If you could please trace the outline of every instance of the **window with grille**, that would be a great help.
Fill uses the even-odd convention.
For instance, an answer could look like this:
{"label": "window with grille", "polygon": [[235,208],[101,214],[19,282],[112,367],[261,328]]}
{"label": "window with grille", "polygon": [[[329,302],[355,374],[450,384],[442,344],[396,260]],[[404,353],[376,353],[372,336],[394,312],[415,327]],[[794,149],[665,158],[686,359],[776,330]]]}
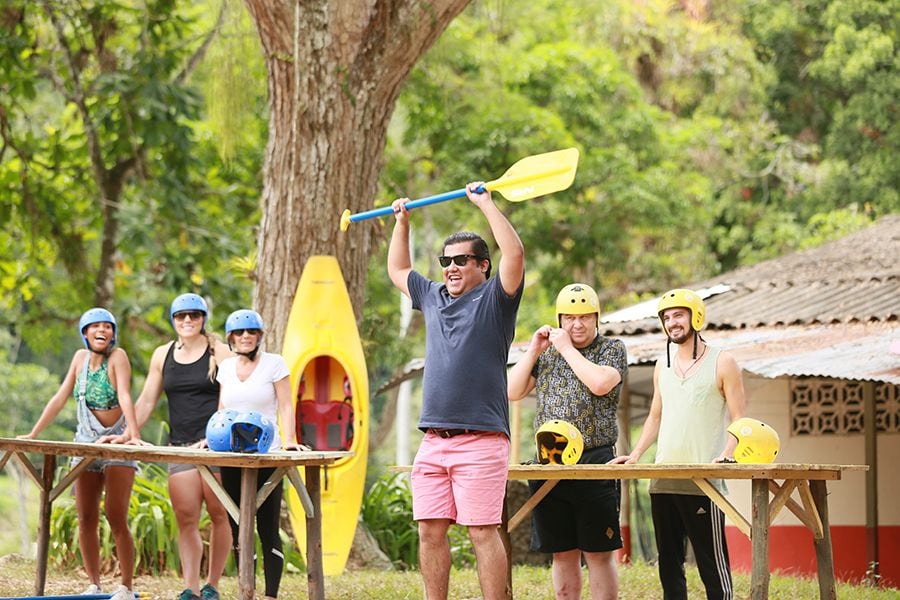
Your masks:
{"label": "window with grille", "polygon": [[[807,377],[791,379],[791,435],[853,434],[864,433],[864,401],[863,396],[864,382],[824,378]],[[876,430],[881,433],[900,433],[900,386],[886,383],[874,383],[876,409]]]}

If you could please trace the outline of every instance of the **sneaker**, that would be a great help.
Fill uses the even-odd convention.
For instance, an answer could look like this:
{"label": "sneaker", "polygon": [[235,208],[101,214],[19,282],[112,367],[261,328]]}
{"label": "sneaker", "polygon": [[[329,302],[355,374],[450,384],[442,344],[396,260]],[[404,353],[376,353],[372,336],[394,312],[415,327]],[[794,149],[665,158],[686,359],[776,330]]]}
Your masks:
{"label": "sneaker", "polygon": [[79,595],[91,595],[103,593],[99,585],[92,583]]}
{"label": "sneaker", "polygon": [[201,590],[200,596],[202,600],[220,600],[219,594],[217,590],[214,586],[209,583],[206,583]]}
{"label": "sneaker", "polygon": [[121,585],[110,595],[110,600],[136,600],[134,592],[123,585]]}
{"label": "sneaker", "polygon": [[200,596],[193,593],[191,589],[184,589],[178,598],[178,600],[201,600]]}

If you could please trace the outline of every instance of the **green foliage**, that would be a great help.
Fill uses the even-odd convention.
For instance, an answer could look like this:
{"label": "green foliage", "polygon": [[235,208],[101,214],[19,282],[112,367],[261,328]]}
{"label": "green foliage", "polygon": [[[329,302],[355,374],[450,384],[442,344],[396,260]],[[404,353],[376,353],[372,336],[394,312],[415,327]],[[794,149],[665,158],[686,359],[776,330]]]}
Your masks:
{"label": "green foliage", "polygon": [[[212,297],[227,307],[250,295],[247,273],[221,266],[228,258],[249,256],[253,235],[247,235],[258,216],[256,203],[261,144],[237,156],[224,172],[210,132],[201,125],[202,95],[189,78],[207,39],[216,33],[202,6],[159,0],[134,5],[106,0],[87,4],[47,3],[46,8],[20,0],[13,0],[0,9],[0,217],[0,243],[10,250],[0,261],[0,288],[4,289],[0,323],[39,353],[53,347],[86,307],[103,302],[116,313],[120,324],[120,344],[131,352],[139,371],[154,346],[172,331],[164,311],[173,296],[189,289]],[[241,139],[258,140],[266,124],[260,119]],[[213,80],[209,68],[202,76]]]}
{"label": "green foliage", "polygon": [[372,485],[364,496],[361,511],[362,519],[382,550],[398,569],[412,569],[418,565],[418,534],[416,524],[412,517],[412,496],[407,477],[402,474],[390,474],[383,476]]}
{"label": "green foliage", "polygon": [[[405,570],[417,568],[419,563],[418,550],[418,529],[412,513],[412,495],[407,475],[396,473],[384,475],[373,484],[364,496],[361,511],[362,520],[378,543],[381,549],[398,569]],[[475,564],[474,552],[466,528],[453,524],[448,533],[453,568],[472,568]]]}
{"label": "green foliage", "polygon": [[[0,411],[4,416],[4,424],[0,429],[0,437],[11,437],[27,433],[39,418],[47,402],[55,393],[59,386],[59,380],[43,367],[35,364],[16,364],[11,358],[11,354],[17,353],[18,348],[6,331],[0,330]],[[74,401],[68,403],[41,435],[43,439],[70,441],[73,437],[77,422]]]}

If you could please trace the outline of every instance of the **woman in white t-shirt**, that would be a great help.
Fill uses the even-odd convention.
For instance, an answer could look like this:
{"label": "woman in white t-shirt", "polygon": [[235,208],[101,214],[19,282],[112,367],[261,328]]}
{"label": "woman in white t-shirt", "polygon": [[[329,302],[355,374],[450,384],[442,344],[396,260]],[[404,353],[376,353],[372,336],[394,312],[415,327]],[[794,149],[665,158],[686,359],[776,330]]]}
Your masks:
{"label": "woman in white t-shirt", "polygon": [[[279,429],[276,425],[270,450],[290,450],[307,449],[297,443],[289,371],[282,356],[259,351],[264,328],[261,316],[253,310],[242,309],[232,313],[226,320],[226,336],[228,344],[235,356],[221,361],[216,379],[220,384],[220,396],[219,409],[232,409],[239,412],[255,411],[276,424],[279,420],[284,425],[285,439],[281,439]],[[282,496],[282,488],[279,484],[257,511],[257,530],[262,545],[266,598],[277,598],[284,562],[279,531],[279,521]],[[222,484],[233,500],[240,506],[241,477],[239,468],[223,467],[221,471]],[[258,469],[257,483],[258,489],[270,477],[275,468]],[[237,524],[231,520],[235,560],[239,556]]]}

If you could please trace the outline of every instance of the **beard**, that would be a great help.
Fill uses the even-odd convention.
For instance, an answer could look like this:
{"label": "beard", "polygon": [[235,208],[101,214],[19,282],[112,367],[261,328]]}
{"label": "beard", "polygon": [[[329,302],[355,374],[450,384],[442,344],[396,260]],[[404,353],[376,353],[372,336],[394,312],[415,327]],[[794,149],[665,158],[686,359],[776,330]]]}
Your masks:
{"label": "beard", "polygon": [[693,335],[693,330],[688,330],[690,331],[685,331],[681,334],[677,336],[670,334],[668,336],[669,340],[673,343],[680,345],[684,343],[690,339]]}

